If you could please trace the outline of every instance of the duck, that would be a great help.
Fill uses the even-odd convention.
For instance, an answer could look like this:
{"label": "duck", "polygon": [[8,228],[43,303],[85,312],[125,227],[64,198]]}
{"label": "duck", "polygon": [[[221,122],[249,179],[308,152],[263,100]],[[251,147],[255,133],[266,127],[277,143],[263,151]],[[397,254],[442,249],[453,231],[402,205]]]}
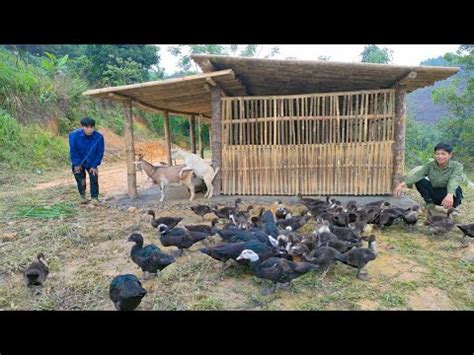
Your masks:
{"label": "duck", "polygon": [[250,266],[250,271],[259,278],[266,279],[273,282],[273,287],[268,290],[262,290],[262,295],[267,295],[273,292],[282,284],[289,284],[292,280],[318,268],[316,265],[307,262],[295,263],[284,258],[272,257],[265,260],[260,260],[259,255],[252,250],[246,248],[235,260],[243,260],[241,259],[249,260]]}
{"label": "duck", "polygon": [[139,279],[135,275],[131,274],[117,275],[111,282],[109,292],[109,296],[114,305],[117,310],[124,311],[131,311],[136,309],[140,304],[142,299],[147,293],[146,289],[143,288]]}
{"label": "duck", "polygon": [[352,243],[359,243],[360,239],[359,235],[355,230],[351,228],[339,227],[334,225],[330,225],[329,228],[331,233],[333,233],[340,240]]}
{"label": "duck", "polygon": [[235,200],[234,207],[224,207],[219,209],[218,206],[214,206],[214,209],[213,207],[212,211],[217,217],[225,219],[229,219],[230,214],[234,213],[238,208],[238,205],[243,201],[239,198]]}
{"label": "duck", "polygon": [[191,232],[182,228],[178,228],[170,229],[166,224],[162,224],[158,226],[160,237],[161,244],[166,247],[171,246],[176,246],[178,249],[178,256],[181,256],[183,253],[183,249],[188,249],[194,244],[207,238],[209,234],[197,232]]}
{"label": "duck", "polygon": [[367,280],[366,275],[362,277],[360,272],[368,263],[376,259],[377,256],[376,241],[375,235],[371,235],[367,238],[368,242],[368,248],[363,248],[361,247],[352,249],[342,255],[338,260],[344,264],[352,267],[357,268],[357,272],[356,277],[362,280]]}
{"label": "duck", "polygon": [[276,221],[276,219],[272,211],[270,210],[264,210],[262,214],[261,215],[261,219],[263,224],[266,223],[275,223]]}
{"label": "duck", "polygon": [[331,265],[335,264],[338,261],[344,260],[344,258],[340,252],[336,249],[329,246],[321,246],[321,247],[314,249],[310,252],[303,255],[305,261],[318,265],[321,270],[323,271],[322,278],[324,278],[329,269]]}
{"label": "duck", "polygon": [[131,258],[133,262],[141,268],[144,273],[144,278],[146,279],[148,273],[155,274],[175,262],[174,257],[161,251],[160,248],[153,244],[150,244],[143,248],[143,236],[138,233],[132,233],[128,239],[129,242],[133,242],[136,244],[132,247],[131,254]]}
{"label": "duck", "polygon": [[393,225],[394,221],[400,218],[402,218],[403,214],[401,211],[395,208],[384,208],[386,209],[381,209],[377,216],[375,217],[374,222],[379,225],[380,228],[387,227]]}
{"label": "duck", "polygon": [[211,220],[211,226],[205,225],[184,225],[184,227],[188,230],[192,232],[196,232],[205,233],[209,235],[207,236],[211,236],[215,234],[215,225],[218,223],[219,219],[215,218]]}
{"label": "duck", "polygon": [[230,214],[229,217],[233,222],[237,226],[242,229],[246,229],[250,226],[249,225],[248,221],[250,217],[250,212],[254,207],[251,205],[247,207],[246,211],[236,211]]}
{"label": "duck", "polygon": [[291,216],[291,212],[286,208],[282,205],[282,201],[280,200],[279,199],[276,203],[279,207],[277,208],[275,212],[275,216],[277,220],[283,220],[289,217],[286,216],[292,217]]}
{"label": "duck", "polygon": [[418,221],[418,216],[420,211],[420,207],[419,205],[415,205],[410,208],[406,209],[403,214],[402,217],[403,220],[407,226],[411,231],[414,231],[415,226]]}
{"label": "duck", "polygon": [[468,244],[466,240],[466,237],[474,238],[474,223],[472,224],[457,225],[458,228],[463,232],[463,236],[461,240],[461,243],[465,246],[469,245]]}
{"label": "duck", "polygon": [[190,206],[190,209],[196,214],[200,216],[201,216],[202,220],[204,220],[204,216],[209,213],[211,213],[213,212],[211,208],[209,206],[205,205],[196,205],[194,206]]}
{"label": "duck", "polygon": [[43,253],[39,253],[37,256],[37,261],[32,263],[25,269],[24,274],[24,280],[26,287],[35,286],[41,286],[46,279],[49,273],[49,267],[46,261]]}
{"label": "duck", "polygon": [[239,255],[246,249],[252,250],[259,255],[260,260],[265,260],[270,257],[279,253],[276,250],[263,243],[258,240],[253,239],[248,241],[242,242],[222,244],[210,247],[205,247],[198,250],[203,253],[208,255],[215,259],[226,263],[229,259],[236,260]]}
{"label": "duck", "polygon": [[151,215],[152,217],[151,225],[156,229],[159,225],[163,224],[167,225],[169,229],[173,229],[177,224],[183,220],[183,218],[181,217],[161,217],[157,219],[155,217],[155,212],[152,210],[148,210],[147,214]]}
{"label": "duck", "polygon": [[307,223],[311,217],[312,216],[304,215],[306,216],[298,217],[293,217],[286,219],[277,221],[277,226],[284,228],[290,231],[296,231]]}
{"label": "duck", "polygon": [[429,227],[430,232],[434,234],[441,234],[448,233],[454,226],[454,221],[448,219],[444,221],[439,221],[432,223]]}
{"label": "duck", "polygon": [[425,225],[430,225],[430,224],[435,222],[442,221],[446,220],[446,218],[452,218],[452,215],[455,210],[454,208],[449,208],[446,213],[446,216],[440,215],[433,215],[432,210],[430,209],[428,209],[427,220],[425,223]]}

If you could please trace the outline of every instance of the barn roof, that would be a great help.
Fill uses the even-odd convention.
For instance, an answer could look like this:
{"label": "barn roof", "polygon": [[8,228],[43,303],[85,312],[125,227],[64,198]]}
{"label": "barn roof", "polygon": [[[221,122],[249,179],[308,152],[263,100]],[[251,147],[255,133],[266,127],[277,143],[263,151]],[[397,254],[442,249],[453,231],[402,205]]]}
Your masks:
{"label": "barn roof", "polygon": [[84,95],[102,99],[119,100],[126,100],[131,99],[134,105],[142,108],[146,110],[166,111],[179,114],[201,114],[209,119],[211,115],[211,106],[210,87],[218,84],[221,88],[225,87],[226,94],[231,96],[246,95],[245,90],[241,83],[236,79],[232,70],[223,70],[209,73],[204,73],[177,78],[157,81],[146,82],[137,84],[89,90],[83,93]]}
{"label": "barn roof", "polygon": [[268,59],[241,57],[234,57],[218,55],[204,55],[199,54],[190,56],[199,65],[203,72],[210,72],[231,69],[246,88],[248,95],[256,96],[275,95],[291,95],[296,94],[383,89],[390,88],[398,81],[403,79],[406,90],[410,92],[423,87],[432,85],[437,81],[446,79],[459,71],[458,67],[410,66],[364,63],[349,63],[326,61]]}
{"label": "barn roof", "polygon": [[132,100],[133,105],[150,111],[167,111],[171,113],[190,115],[200,113],[209,124],[211,115],[211,86],[218,86],[226,96],[266,96],[287,95],[385,89],[393,87],[396,82],[402,83],[408,92],[427,86],[431,86],[437,81],[446,79],[459,71],[458,67],[404,66],[364,63],[349,63],[322,61],[267,59],[210,55],[191,55],[192,59],[199,65],[204,73],[178,78],[90,90],[83,94],[101,99],[120,100]]}

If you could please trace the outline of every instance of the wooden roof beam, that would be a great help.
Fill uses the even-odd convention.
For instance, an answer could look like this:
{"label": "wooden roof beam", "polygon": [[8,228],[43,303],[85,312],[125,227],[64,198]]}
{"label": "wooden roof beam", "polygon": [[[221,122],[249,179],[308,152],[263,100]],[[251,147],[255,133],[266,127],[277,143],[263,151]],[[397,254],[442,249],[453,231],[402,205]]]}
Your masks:
{"label": "wooden roof beam", "polygon": [[393,84],[392,88],[395,88],[399,86],[405,86],[412,80],[416,78],[418,74],[417,73],[416,71],[410,71],[410,72],[399,79]]}
{"label": "wooden roof beam", "polygon": [[[189,116],[194,114],[197,115],[201,113],[187,112],[158,107],[148,104],[144,103],[139,100],[133,99],[125,95],[114,93],[108,93],[109,98],[114,99],[120,101],[126,101],[130,100],[134,106],[138,107],[144,110],[154,112],[161,113],[168,112],[173,114]],[[210,117],[202,116],[207,118],[210,123]]]}

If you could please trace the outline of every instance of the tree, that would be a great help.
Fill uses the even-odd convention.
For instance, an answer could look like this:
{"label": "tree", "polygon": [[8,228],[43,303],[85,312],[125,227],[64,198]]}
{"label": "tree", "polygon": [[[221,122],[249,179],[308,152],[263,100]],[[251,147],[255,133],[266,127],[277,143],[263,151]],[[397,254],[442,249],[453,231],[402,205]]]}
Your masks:
{"label": "tree", "polygon": [[392,60],[393,51],[387,48],[381,48],[376,45],[369,45],[364,48],[361,54],[362,60],[360,61],[367,63],[376,63],[387,64],[391,62]]}
{"label": "tree", "polygon": [[450,65],[459,65],[463,70],[462,75],[452,80],[449,86],[440,88],[433,91],[432,97],[434,102],[447,104],[448,110],[448,115],[441,121],[437,125],[442,135],[442,139],[449,141],[453,144],[460,160],[470,166],[474,162],[474,45],[462,45],[456,53],[449,53],[444,56]]}
{"label": "tree", "polygon": [[[179,45],[170,47],[169,52],[178,59],[178,67],[180,68],[179,73],[183,75],[187,75],[197,73],[198,69],[197,65],[192,61],[191,56],[193,54],[204,54],[225,55],[249,57],[259,57],[262,53],[264,47],[251,44],[249,45]],[[271,47],[265,58],[273,57],[279,53],[279,47]],[[176,76],[176,73],[171,76]]]}
{"label": "tree", "polygon": [[[133,74],[134,79],[140,77],[140,80],[148,80],[149,72],[153,66],[158,66],[160,60],[159,51],[159,47],[152,45],[87,45],[85,53],[92,65],[87,75],[88,81],[101,85],[110,79],[110,71],[114,67],[123,67],[127,62],[129,66],[134,66],[140,73],[140,75]],[[136,65],[131,62],[137,63]]]}

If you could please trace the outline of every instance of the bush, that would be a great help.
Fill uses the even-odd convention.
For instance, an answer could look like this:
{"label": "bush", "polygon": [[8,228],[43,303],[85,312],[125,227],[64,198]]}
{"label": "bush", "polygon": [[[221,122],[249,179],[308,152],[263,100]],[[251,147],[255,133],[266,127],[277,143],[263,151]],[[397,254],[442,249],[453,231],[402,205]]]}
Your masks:
{"label": "bush", "polygon": [[57,168],[59,166],[63,167],[67,165],[69,161],[69,156],[68,145],[66,141],[42,129],[37,125],[24,126],[20,124],[6,112],[0,110],[0,147],[0,163],[7,164],[10,169],[17,170],[21,169],[28,170],[32,170],[36,168],[47,169]]}

